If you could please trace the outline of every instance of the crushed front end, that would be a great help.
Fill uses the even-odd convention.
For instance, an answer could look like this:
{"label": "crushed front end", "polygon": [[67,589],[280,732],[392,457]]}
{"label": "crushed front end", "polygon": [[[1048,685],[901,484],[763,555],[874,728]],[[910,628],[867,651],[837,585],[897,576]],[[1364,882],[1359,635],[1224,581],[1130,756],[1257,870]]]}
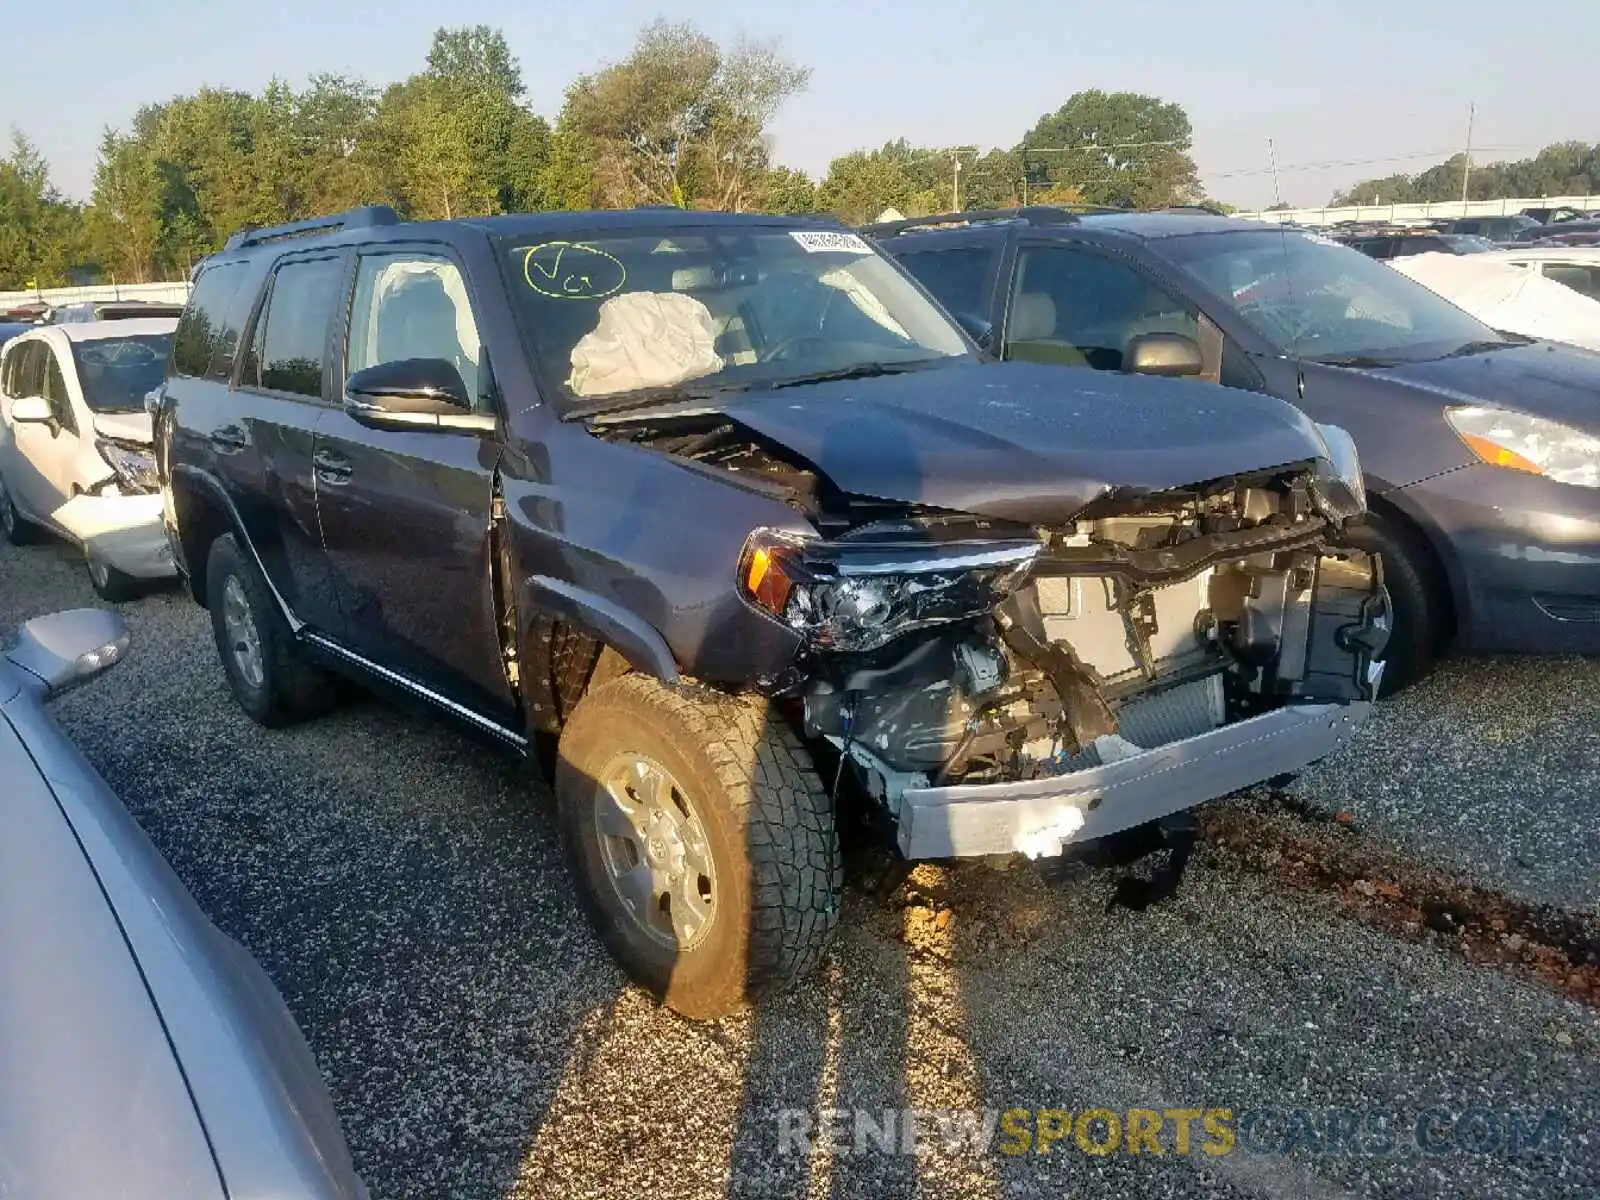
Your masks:
{"label": "crushed front end", "polygon": [[1155,820],[1307,765],[1338,747],[1358,726],[1376,696],[1390,621],[1379,562],[1344,544],[1339,531],[1365,509],[1353,453],[1332,431],[1330,457],[1153,495],[1107,494],[1056,528],[939,513],[879,516],[814,539],[757,530],[739,568],[745,598],[801,634],[805,648],[793,668],[768,689],[799,701],[806,735],[833,743],[895,822],[900,850],[909,860],[1019,852],[1039,856]]}

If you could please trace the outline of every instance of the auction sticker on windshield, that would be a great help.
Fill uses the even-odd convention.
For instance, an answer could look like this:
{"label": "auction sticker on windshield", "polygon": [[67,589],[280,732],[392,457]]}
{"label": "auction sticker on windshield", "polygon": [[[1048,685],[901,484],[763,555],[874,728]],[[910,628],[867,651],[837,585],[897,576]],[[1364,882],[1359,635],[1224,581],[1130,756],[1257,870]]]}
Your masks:
{"label": "auction sticker on windshield", "polygon": [[847,252],[861,254],[871,253],[870,247],[858,235],[842,232],[816,231],[790,231],[790,236],[808,252]]}

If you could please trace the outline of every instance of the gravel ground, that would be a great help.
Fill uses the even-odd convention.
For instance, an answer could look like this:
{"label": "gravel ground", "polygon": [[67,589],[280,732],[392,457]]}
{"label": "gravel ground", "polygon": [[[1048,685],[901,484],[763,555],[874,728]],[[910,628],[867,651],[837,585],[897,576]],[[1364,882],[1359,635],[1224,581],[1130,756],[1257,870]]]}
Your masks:
{"label": "gravel ground", "polygon": [[1600,665],[1573,659],[1504,658],[1449,662],[1425,682],[1378,707],[1348,748],[1306,772],[1289,791],[1319,806],[1350,811],[1363,824],[1401,846],[1454,867],[1478,881],[1529,900],[1600,912]]}
{"label": "gravel ground", "polygon": [[[675,1018],[626,985],[579,917],[542,787],[517,765],[431,721],[363,699],[298,730],[268,733],[249,724],[227,697],[203,612],[168,592],[122,607],[136,638],[130,661],[56,705],[58,718],[129,805],[213,918],[261,959],[310,1037],[342,1113],[358,1165],[376,1197],[859,1196],[1579,1197],[1600,1194],[1600,1014],[1515,977],[1470,965],[1432,944],[1399,941],[1341,917],[1324,898],[1284,891],[1202,852],[1174,903],[1142,915],[1105,911],[1112,877],[1088,872],[1048,887],[1029,869],[919,868],[909,902],[849,896],[836,955],[823,979],[752,1014],[702,1027]],[[1519,854],[1542,867],[1509,880],[1594,902],[1593,822],[1578,800],[1596,790],[1594,757],[1567,762],[1592,735],[1596,669],[1492,663],[1451,667],[1439,682],[1385,711],[1366,741],[1382,768],[1366,779],[1349,757],[1307,777],[1300,790],[1313,802],[1353,808],[1401,840],[1504,875]],[[1046,1156],[941,1149],[910,1155],[778,1154],[780,1110],[1040,1107],[1418,1110],[1432,1105],[1562,1111],[1566,1131],[1559,1156],[1491,1153],[1086,1155],[1066,1141]],[[76,557],[62,546],[0,551],[0,628],[36,612],[95,603]],[[1467,800],[1479,814],[1542,802],[1541,817],[1476,840],[1453,819]],[[1571,832],[1549,839],[1527,828],[1550,818],[1556,793]],[[1379,733],[1425,738],[1409,752]],[[1528,746],[1564,746],[1528,766]],[[1497,752],[1482,752],[1488,730],[1500,730]]]}

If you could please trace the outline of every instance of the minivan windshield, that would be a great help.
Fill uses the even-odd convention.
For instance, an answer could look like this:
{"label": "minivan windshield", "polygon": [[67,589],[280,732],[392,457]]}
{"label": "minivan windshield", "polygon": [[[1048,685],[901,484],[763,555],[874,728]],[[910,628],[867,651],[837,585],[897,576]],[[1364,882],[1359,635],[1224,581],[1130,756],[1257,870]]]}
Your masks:
{"label": "minivan windshield", "polygon": [[1236,311],[1245,323],[1283,353],[1333,363],[1377,366],[1515,344],[1432,291],[1385,264],[1321,236],[1286,230],[1265,229],[1167,238],[1152,245]]}
{"label": "minivan windshield", "polygon": [[730,226],[561,238],[502,237],[500,253],[525,334],[543,373],[565,391],[568,411],[588,413],[629,406],[670,393],[699,396],[717,392],[918,369],[965,357],[969,349],[958,329],[900,270],[857,235],[839,229]]}
{"label": "minivan windshield", "polygon": [[172,344],[172,334],[143,334],[73,342],[72,348],[86,405],[94,413],[142,412],[144,395],[162,383]]}

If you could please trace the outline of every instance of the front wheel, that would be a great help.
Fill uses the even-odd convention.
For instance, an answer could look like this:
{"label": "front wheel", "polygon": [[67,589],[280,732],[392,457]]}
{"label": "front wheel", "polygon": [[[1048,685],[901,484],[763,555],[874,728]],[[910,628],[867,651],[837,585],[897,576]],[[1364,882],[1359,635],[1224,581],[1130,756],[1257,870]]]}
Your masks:
{"label": "front wheel", "polygon": [[1377,554],[1381,560],[1384,582],[1390,596],[1393,626],[1384,655],[1386,665],[1380,695],[1390,696],[1429,674],[1444,649],[1447,630],[1447,606],[1445,586],[1426,548],[1414,534],[1379,515],[1370,513],[1362,524],[1348,528],[1349,541],[1361,550]]}
{"label": "front wheel", "polygon": [[138,593],[140,585],[137,579],[117,569],[86,549],[85,554],[87,572],[94,591],[102,599],[112,603],[120,603],[134,598]]}
{"label": "front wheel", "polygon": [[819,966],[837,921],[843,871],[831,804],[798,738],[756,697],[734,697],[695,685],[670,685],[633,673],[596,686],[579,701],[561,734],[555,788],[564,840],[600,938],[633,979],[678,1012],[693,1019],[717,1018],[790,983]]}
{"label": "front wheel", "polygon": [[3,479],[0,479],[0,532],[8,543],[14,546],[21,546],[33,543],[36,539],[34,528],[26,522],[17,509],[5,486]]}

